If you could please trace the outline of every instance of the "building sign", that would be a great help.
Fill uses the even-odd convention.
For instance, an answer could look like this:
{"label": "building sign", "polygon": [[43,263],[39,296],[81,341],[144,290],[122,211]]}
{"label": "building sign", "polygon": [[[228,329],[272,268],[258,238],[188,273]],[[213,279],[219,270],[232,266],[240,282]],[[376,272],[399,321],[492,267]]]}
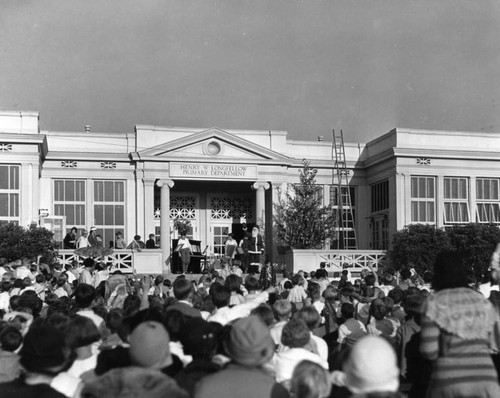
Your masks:
{"label": "building sign", "polygon": [[193,178],[232,179],[257,179],[257,165],[227,164],[201,163],[182,163],[172,162],[170,165],[170,177],[189,178]]}

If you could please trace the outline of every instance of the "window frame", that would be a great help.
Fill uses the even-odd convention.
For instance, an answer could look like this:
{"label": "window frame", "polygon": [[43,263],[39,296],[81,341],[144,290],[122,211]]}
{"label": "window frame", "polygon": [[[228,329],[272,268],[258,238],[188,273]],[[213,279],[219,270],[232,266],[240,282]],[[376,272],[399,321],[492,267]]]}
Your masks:
{"label": "window frame", "polygon": [[[436,176],[420,175],[410,175],[410,223],[420,223],[424,224],[435,225],[437,216],[436,207],[437,200],[436,189]],[[420,190],[421,186],[420,181],[425,179],[425,192],[421,195]],[[416,181],[417,192],[414,191],[414,181]],[[423,210],[422,207],[424,204],[425,214],[422,218]],[[432,193],[428,192],[431,185],[432,187]],[[432,209],[432,217],[429,217],[430,211]],[[428,184],[432,181],[432,185]],[[416,217],[413,217],[415,213]],[[415,208],[416,214],[414,211]]]}
{"label": "window frame", "polygon": [[[445,225],[461,225],[470,223],[471,215],[469,206],[470,188],[470,179],[467,177],[443,177],[443,221]],[[456,188],[457,192],[455,196],[453,192],[454,188],[453,184],[456,180],[457,183]],[[451,212],[451,219],[448,219],[448,212]],[[465,181],[465,189],[460,184]],[[462,194],[466,194],[464,198]],[[449,188],[447,185],[449,181]],[[463,218],[465,214],[466,219]]]}
{"label": "window frame", "polygon": [[0,215],[0,225],[5,224],[12,223],[16,225],[20,225],[21,213],[21,165],[17,164],[0,164],[0,167],[6,167],[8,176],[7,183],[5,188],[0,188],[0,194],[5,195],[7,200],[6,207],[6,215]]}
{"label": "window frame", "polygon": [[[476,180],[476,202],[475,206],[476,218],[476,222],[484,224],[500,224],[500,178],[478,177]],[[485,195],[485,185],[486,181],[490,183],[495,182],[496,186],[493,190],[491,186],[489,188],[489,195]],[[496,196],[492,193],[496,190]],[[487,216],[485,218],[481,217],[485,215]],[[480,207],[484,208],[481,211]],[[485,210],[488,208],[489,206],[489,210]]]}

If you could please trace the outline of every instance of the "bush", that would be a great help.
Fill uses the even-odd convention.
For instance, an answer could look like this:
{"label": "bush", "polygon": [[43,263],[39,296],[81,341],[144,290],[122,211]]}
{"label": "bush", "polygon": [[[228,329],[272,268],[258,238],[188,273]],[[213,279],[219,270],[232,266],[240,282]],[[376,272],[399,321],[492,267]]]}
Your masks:
{"label": "bush", "polygon": [[9,261],[13,261],[24,257],[35,258],[42,255],[41,261],[48,264],[52,264],[56,261],[58,244],[53,237],[53,233],[45,228],[39,227],[34,223],[27,228],[10,223],[0,226],[0,257],[5,258]]}
{"label": "bush", "polygon": [[463,257],[468,273],[474,276],[476,280],[481,281],[488,273],[487,271],[489,267],[491,255],[500,239],[500,230],[497,226],[490,224],[469,224],[461,226],[455,226],[447,231],[452,247],[459,251]]}
{"label": "bush", "polygon": [[489,224],[478,224],[472,223],[470,224],[453,226],[444,230],[438,229],[430,225],[416,224],[410,225],[393,235],[392,246],[387,254],[389,265],[396,269],[407,268],[414,268],[420,274],[428,270],[432,271],[436,256],[443,249],[457,250],[463,257],[467,272],[477,280],[481,280],[486,276],[491,255],[500,239],[500,230],[497,226]]}
{"label": "bush", "polygon": [[438,229],[431,225],[421,224],[412,224],[393,235],[391,248],[387,253],[389,265],[397,270],[404,268],[414,268],[420,274],[427,270],[431,270],[435,261],[437,255],[442,249],[451,248],[448,236],[445,231]]}

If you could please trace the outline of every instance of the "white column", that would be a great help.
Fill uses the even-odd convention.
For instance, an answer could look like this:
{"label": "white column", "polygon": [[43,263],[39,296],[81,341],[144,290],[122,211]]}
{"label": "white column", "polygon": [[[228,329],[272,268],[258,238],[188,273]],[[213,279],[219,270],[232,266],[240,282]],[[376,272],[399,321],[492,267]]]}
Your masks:
{"label": "white column", "polygon": [[469,220],[470,223],[474,223],[479,221],[476,217],[476,176],[471,176],[469,182],[470,186],[469,187],[469,193],[468,191],[469,197],[468,201],[469,203],[469,211],[470,215]]}
{"label": "white column", "polygon": [[436,203],[436,227],[439,228],[443,227],[445,225],[444,214],[444,175],[438,175],[436,181],[435,193],[436,193],[435,197]]}
{"label": "white column", "polygon": [[149,234],[154,233],[154,179],[143,179],[144,191],[144,223],[145,227],[144,236],[144,240],[146,240]]}
{"label": "white column", "polygon": [[163,263],[170,269],[170,249],[171,251],[170,242],[170,190],[174,185],[174,181],[167,179],[160,179],[157,183],[158,186],[161,187],[161,200],[160,204],[161,208],[160,225],[161,242],[162,258]]}
{"label": "white column", "polygon": [[256,181],[252,186],[256,191],[256,218],[255,216],[256,223],[261,229],[265,228],[265,190],[269,189],[270,184],[264,181]]}

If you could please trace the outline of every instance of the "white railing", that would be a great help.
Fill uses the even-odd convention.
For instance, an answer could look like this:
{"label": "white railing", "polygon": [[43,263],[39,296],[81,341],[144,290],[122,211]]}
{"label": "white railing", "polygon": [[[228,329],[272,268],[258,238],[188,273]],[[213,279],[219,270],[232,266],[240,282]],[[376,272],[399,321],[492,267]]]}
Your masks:
{"label": "white railing", "polygon": [[309,250],[291,249],[285,255],[285,263],[289,271],[295,272],[302,270],[308,272],[313,271],[319,268],[323,261],[329,271],[340,271],[345,268],[355,271],[371,266],[375,269],[378,269],[379,265],[385,261],[386,256],[386,252],[381,250]]}
{"label": "white railing", "polygon": [[[133,255],[134,253],[130,250],[113,250],[115,251],[111,254],[102,258],[96,258],[95,260],[104,262],[105,263],[112,263],[110,270],[111,272],[118,270],[124,273],[133,273],[134,268],[133,265]],[[59,250],[58,257],[59,255],[59,261],[63,266],[67,264],[71,264],[75,260],[77,260],[81,266],[81,264],[85,258],[77,255],[73,250]]]}
{"label": "white railing", "polygon": [[351,268],[357,268],[361,269],[366,268],[370,265],[376,270],[382,262],[385,261],[386,255],[386,251],[372,251],[350,250],[337,250],[335,251],[330,251],[324,254],[320,254],[320,256],[327,265],[326,266],[343,268],[344,264]]}

